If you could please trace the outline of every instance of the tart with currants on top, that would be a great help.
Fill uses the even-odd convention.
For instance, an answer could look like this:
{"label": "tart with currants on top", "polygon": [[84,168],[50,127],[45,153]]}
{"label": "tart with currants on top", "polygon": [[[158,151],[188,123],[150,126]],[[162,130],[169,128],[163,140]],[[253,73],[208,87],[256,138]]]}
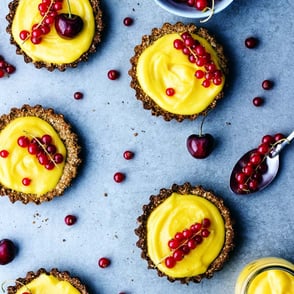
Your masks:
{"label": "tart with currants on top", "polygon": [[168,280],[172,282],[178,280],[182,283],[199,282],[204,278],[211,278],[215,271],[221,270],[225,262],[229,257],[230,252],[234,246],[234,231],[230,213],[228,209],[224,204],[222,199],[216,196],[210,191],[206,191],[200,186],[193,186],[188,183],[181,185],[174,184],[170,189],[161,189],[159,195],[151,195],[149,204],[143,206],[143,213],[138,219],[139,225],[135,232],[138,237],[137,246],[142,250],[141,257],[147,260],[148,264],[148,268],[155,269],[160,277],[166,276]]}
{"label": "tart with currants on top", "polygon": [[61,294],[65,293],[72,294],[88,294],[86,287],[77,277],[72,277],[68,271],[62,271],[62,272],[55,268],[50,270],[49,272],[42,268],[35,273],[31,271],[27,273],[25,278],[18,278],[15,282],[15,286],[8,286],[7,291],[8,294],[53,294]]}
{"label": "tart with currants on top", "polygon": [[57,69],[63,71],[69,67],[76,67],[81,61],[87,61],[90,54],[95,52],[98,44],[101,42],[101,35],[103,28],[102,13],[99,0],[14,0],[8,4],[10,11],[6,18],[8,21],[7,31],[11,37],[11,43],[16,46],[16,53],[24,56],[24,61],[27,63],[32,62],[36,68],[46,67],[50,71]]}
{"label": "tart with currants on top", "polygon": [[78,168],[81,162],[79,157],[80,149],[77,136],[72,130],[71,125],[65,121],[63,114],[56,114],[52,108],[45,109],[39,105],[34,106],[24,105],[20,108],[12,108],[9,114],[5,114],[0,117],[0,195],[4,196],[8,196],[11,202],[20,201],[24,203],[33,202],[39,204],[52,199],[63,194],[65,189],[71,184],[72,180],[76,177]]}
{"label": "tart with currants on top", "polygon": [[151,110],[152,114],[158,116],[162,116],[167,121],[174,119],[180,122],[187,118],[192,120],[197,118],[200,115],[206,115],[208,111],[215,107],[219,99],[223,98],[224,94],[224,87],[226,83],[226,76],[228,73],[228,65],[223,48],[209,32],[204,28],[197,27],[193,24],[184,24],[179,22],[175,24],[166,23],[160,28],[154,28],[150,35],[143,35],[141,44],[136,46],[134,50],[135,54],[131,59],[131,68],[128,73],[131,77],[131,87],[136,91],[136,98],[142,102],[145,109]]}

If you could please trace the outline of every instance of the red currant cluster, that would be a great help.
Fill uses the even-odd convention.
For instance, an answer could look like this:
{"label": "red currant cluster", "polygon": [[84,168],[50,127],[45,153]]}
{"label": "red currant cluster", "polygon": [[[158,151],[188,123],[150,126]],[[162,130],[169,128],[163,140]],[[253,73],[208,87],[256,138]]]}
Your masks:
{"label": "red currant cluster", "polygon": [[214,0],[173,0],[176,2],[182,3],[187,5],[191,7],[195,7],[197,10],[202,11],[203,11],[208,8],[212,7]]}
{"label": "red currant cluster", "polygon": [[24,41],[30,39],[33,44],[40,44],[42,40],[42,36],[47,34],[50,32],[51,28],[55,21],[56,16],[58,15],[58,11],[62,9],[62,4],[63,0],[42,0],[42,2],[38,4],[38,9],[40,14],[42,18],[40,22],[32,26],[31,31],[26,30],[22,30],[19,35],[20,39]]}
{"label": "red currant cluster", "polygon": [[202,86],[208,88],[212,83],[215,85],[221,85],[223,75],[221,70],[217,68],[216,64],[213,61],[209,52],[206,51],[205,47],[201,45],[199,41],[194,39],[189,32],[185,32],[181,34],[181,39],[175,39],[173,44],[174,48],[178,50],[182,50],[183,54],[187,55],[188,59],[191,63],[195,63],[197,67],[202,67],[202,69],[197,69],[195,72],[195,77],[198,79],[203,79]]}
{"label": "red currant cluster", "polygon": [[260,144],[257,149],[253,150],[249,157],[247,162],[244,162],[243,166],[241,171],[236,172],[235,176],[238,186],[239,191],[242,193],[253,192],[257,190],[263,178],[263,174],[267,173],[268,167],[265,159],[269,154],[274,146],[286,137],[283,134],[279,133],[273,136],[269,135],[265,135],[262,139]]}
{"label": "red currant cluster", "polygon": [[195,249],[198,245],[202,243],[203,238],[207,238],[210,234],[210,231],[207,229],[210,227],[211,223],[210,219],[204,218],[201,223],[197,222],[197,223],[191,225],[189,229],[186,229],[181,232],[177,232],[174,237],[174,238],[168,241],[168,246],[173,254],[165,258],[165,265],[169,268],[173,268],[176,264],[176,262],[181,261],[185,255],[189,254],[190,250]]}
{"label": "red currant cluster", "polygon": [[10,64],[6,61],[5,61],[4,57],[0,55],[0,78],[2,78],[10,74],[14,73],[16,69],[15,68],[14,66]]}

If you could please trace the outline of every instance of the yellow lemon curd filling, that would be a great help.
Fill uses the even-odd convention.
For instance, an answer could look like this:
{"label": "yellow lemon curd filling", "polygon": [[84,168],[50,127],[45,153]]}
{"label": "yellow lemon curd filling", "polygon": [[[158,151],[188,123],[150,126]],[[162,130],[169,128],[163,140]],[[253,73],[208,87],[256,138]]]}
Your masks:
{"label": "yellow lemon curd filling", "polygon": [[239,276],[236,283],[235,292],[237,294],[290,294],[294,293],[294,265],[290,262],[281,258],[273,257],[265,257],[251,262],[244,267]]}
{"label": "yellow lemon curd filling", "polygon": [[[182,195],[174,193],[151,212],[147,222],[147,240],[148,254],[150,258],[160,271],[171,277],[177,278],[190,277],[204,273],[212,262],[219,254],[223,246],[225,237],[225,232],[224,221],[217,207],[207,200],[202,197],[193,195]],[[164,259],[172,254],[168,245],[168,241],[172,239],[176,233],[189,228],[193,223],[200,222],[205,218],[209,218],[211,224],[209,228],[210,234],[207,238],[204,238],[202,243],[195,248],[172,268],[166,267]]]}
{"label": "yellow lemon curd filling", "polygon": [[66,281],[61,281],[59,280],[55,277],[51,275],[42,274],[29,283],[17,290],[16,294],[20,294],[27,293],[29,289],[31,294],[80,294],[80,291],[79,291],[68,282]]}
{"label": "yellow lemon curd filling", "polygon": [[[195,77],[195,71],[203,68],[196,65],[188,60],[187,55],[183,54],[181,50],[177,50],[173,46],[174,39],[179,39],[179,35],[175,33],[166,35],[157,40],[150,46],[143,51],[139,58],[137,66],[137,77],[140,85],[144,92],[158,105],[163,109],[174,114],[190,115],[199,113],[206,109],[214,99],[222,90],[224,85],[225,77],[222,77],[222,83],[219,85],[212,84],[207,88],[201,85],[203,80]],[[210,44],[203,38],[192,33],[193,38],[199,41],[201,45],[205,47],[206,51],[211,54],[211,59],[220,70],[217,54]],[[169,96],[165,93],[167,88],[173,88],[175,91],[175,95]]]}
{"label": "yellow lemon curd filling", "polygon": [[[0,181],[2,185],[10,189],[28,194],[30,193],[38,195],[42,195],[54,189],[62,175],[65,162],[65,159],[61,164],[56,164],[52,170],[49,170],[39,163],[36,155],[32,155],[29,153],[27,148],[20,147],[17,142],[19,137],[24,136],[28,137],[30,140],[34,138],[40,138],[46,134],[50,135],[52,138],[52,142],[56,147],[58,153],[62,154],[64,159],[66,158],[66,149],[63,143],[54,129],[48,122],[36,117],[22,117],[13,120],[0,132],[0,150],[5,150],[9,153],[7,157],[0,157]],[[25,178],[29,178],[31,181],[29,185],[25,186],[21,181]]]}
{"label": "yellow lemon curd filling", "polygon": [[[35,61],[43,61],[47,63],[62,64],[70,63],[75,61],[84,53],[89,49],[93,39],[95,31],[95,21],[92,8],[90,2],[87,0],[70,0],[71,13],[80,16],[83,21],[83,29],[77,36],[70,40],[62,38],[58,35],[55,29],[54,24],[50,26],[51,30],[48,34],[43,36],[40,44],[34,45],[28,38],[25,42],[19,38],[20,31],[25,30],[31,32],[31,29],[34,24],[39,24],[42,18],[38,10],[38,5],[41,0],[20,0],[18,4],[12,26],[12,34],[14,39],[24,52]],[[65,0],[63,1],[63,8],[57,13],[68,13],[69,11]]]}

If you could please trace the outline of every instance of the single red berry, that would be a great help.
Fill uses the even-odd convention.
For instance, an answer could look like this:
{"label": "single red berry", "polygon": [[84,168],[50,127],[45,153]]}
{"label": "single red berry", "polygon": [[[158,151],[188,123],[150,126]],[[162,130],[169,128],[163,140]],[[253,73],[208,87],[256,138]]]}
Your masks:
{"label": "single red berry", "polygon": [[201,244],[203,240],[202,236],[198,235],[197,234],[194,238],[194,240],[195,240],[197,244]]}
{"label": "single red berry", "polygon": [[188,244],[187,246],[186,244],[182,246],[181,249],[185,255],[188,255],[190,251],[190,247],[189,249]]}
{"label": "single red berry", "polygon": [[268,80],[264,80],[262,83],[262,87],[264,90],[268,90],[272,89],[274,84],[273,83],[272,81]]}
{"label": "single red berry", "polygon": [[6,68],[6,72],[9,74],[13,74],[15,72],[16,68],[12,65],[8,65]]}
{"label": "single red berry", "polygon": [[189,241],[188,239],[187,245],[191,250],[195,249],[197,245],[197,241],[196,243],[195,239],[190,239]]}
{"label": "single red berry", "polygon": [[252,191],[253,191],[257,190],[258,186],[258,181],[255,179],[251,179],[248,184],[249,189]]}
{"label": "single red berry", "polygon": [[184,238],[189,239],[192,235],[192,231],[190,229],[186,229],[182,232],[184,237]]}
{"label": "single red berry", "polygon": [[104,268],[108,267],[109,266],[111,262],[109,261],[111,260],[105,257],[103,257],[99,259],[98,262],[99,267]]}
{"label": "single red berry", "polygon": [[48,170],[53,170],[55,166],[55,163],[53,161],[49,161],[46,165],[45,163],[45,168]]}
{"label": "single red berry", "polygon": [[240,172],[236,173],[235,177],[238,183],[245,183],[247,179],[247,177],[243,172]]}
{"label": "single red berry", "polygon": [[180,39],[175,39],[173,43],[174,48],[180,50],[182,50],[185,46],[184,47],[184,42]]}
{"label": "single red berry", "polygon": [[115,182],[120,183],[123,181],[124,181],[125,177],[125,174],[120,172],[118,172],[114,174],[113,178]]}
{"label": "single red berry", "polygon": [[167,88],[166,91],[166,95],[169,96],[173,96],[175,94],[175,90],[172,88]]}
{"label": "single red berry", "polygon": [[108,74],[108,78],[111,80],[115,80],[119,78],[119,73],[118,71],[113,69],[114,70],[109,70],[107,76]]}
{"label": "single red berry", "polygon": [[46,151],[50,154],[55,154],[57,150],[56,146],[54,144],[50,144],[46,147]]}
{"label": "single red berry", "polygon": [[285,135],[281,133],[278,133],[274,135],[274,139],[276,143],[277,142],[281,140],[285,139]]}
{"label": "single red berry", "polygon": [[75,92],[74,95],[74,99],[79,100],[83,98],[83,96],[84,96],[82,92]]}
{"label": "single red berry", "polygon": [[176,250],[175,250],[173,254],[173,259],[174,257],[175,261],[180,261],[184,258],[184,254],[182,250],[180,249]]}
{"label": "single red berry", "polygon": [[67,215],[64,220],[67,225],[70,226],[76,223],[77,219],[77,217],[73,215]]}
{"label": "single red berry", "polygon": [[27,178],[23,178],[22,180],[22,184],[25,186],[29,186],[31,182],[31,179]]}
{"label": "single red berry", "polygon": [[173,268],[176,264],[176,259],[175,261],[174,257],[170,256],[165,259],[165,264],[167,268]]}
{"label": "single red berry", "polygon": [[256,166],[261,163],[262,159],[261,155],[260,154],[256,152],[257,153],[253,153],[250,157],[250,162],[254,165]]}
{"label": "single red berry", "polygon": [[208,6],[208,4],[207,0],[196,0],[194,6],[195,6],[197,10],[202,11]]}
{"label": "single red berry", "polygon": [[201,230],[202,226],[202,224],[200,223],[196,223],[192,225],[191,224],[190,230],[193,232],[191,233],[196,233]]}
{"label": "single red berry", "polygon": [[0,156],[3,158],[7,158],[9,154],[9,152],[8,151],[3,149],[3,150],[0,151]]}
{"label": "single red berry", "polygon": [[54,153],[53,159],[55,163],[59,164],[63,162],[64,158],[62,154],[60,153],[56,153],[55,155]]}
{"label": "single red berry", "polygon": [[133,158],[134,157],[134,153],[131,151],[128,150],[123,153],[123,157],[127,160],[129,160]]}
{"label": "single red berry", "polygon": [[252,166],[248,165],[247,165],[243,167],[242,170],[243,173],[248,176],[251,176],[254,170]]}
{"label": "single red berry", "polygon": [[269,149],[269,145],[265,143],[263,143],[259,145],[257,151],[258,149],[258,152],[264,155],[268,153],[270,148]]}
{"label": "single red berry", "polygon": [[28,146],[30,143],[30,141],[28,137],[24,136],[20,136],[17,141],[18,145],[23,148],[29,147]]}
{"label": "single red berry", "polygon": [[39,149],[39,147],[37,143],[29,143],[28,148],[28,152],[32,155],[38,154],[37,153]]}
{"label": "single red berry", "polygon": [[269,135],[264,135],[261,141],[261,142],[269,145],[273,144],[275,141],[273,136]]}
{"label": "single red berry", "polygon": [[203,228],[209,228],[211,224],[211,222],[209,218],[205,218],[202,220],[202,224]]}
{"label": "single red berry", "polygon": [[195,77],[198,79],[202,79],[203,78],[205,74],[204,71],[200,70],[196,70],[195,73]]}
{"label": "single red berry", "polygon": [[30,32],[26,30],[22,30],[19,35],[20,39],[23,41],[27,40],[30,36]]}
{"label": "single red berry", "polygon": [[180,243],[177,239],[172,239],[168,241],[168,247],[171,249],[177,249],[179,247]]}
{"label": "single red berry", "polygon": [[206,229],[203,229],[201,232],[201,236],[205,238],[206,238],[210,235],[210,231]]}
{"label": "single red berry", "polygon": [[255,97],[255,99],[254,97],[252,101],[254,105],[254,106],[258,107],[264,104],[264,99],[261,97]]}
{"label": "single red berry", "polygon": [[184,238],[183,233],[181,232],[177,232],[179,233],[176,233],[174,238],[178,240],[178,241],[182,241]]}
{"label": "single red berry", "polygon": [[51,143],[52,141],[52,137],[50,135],[46,134],[42,136],[41,141],[42,143],[47,145]]}
{"label": "single red berry", "polygon": [[48,164],[49,160],[46,154],[42,152],[41,152],[37,155],[38,161],[41,165],[45,165]]}
{"label": "single red berry", "polygon": [[258,44],[258,39],[254,37],[249,37],[245,39],[245,46],[250,49],[255,48]]}
{"label": "single red berry", "polygon": [[133,19],[131,17],[128,17],[124,18],[123,22],[125,26],[131,26],[133,23]]}

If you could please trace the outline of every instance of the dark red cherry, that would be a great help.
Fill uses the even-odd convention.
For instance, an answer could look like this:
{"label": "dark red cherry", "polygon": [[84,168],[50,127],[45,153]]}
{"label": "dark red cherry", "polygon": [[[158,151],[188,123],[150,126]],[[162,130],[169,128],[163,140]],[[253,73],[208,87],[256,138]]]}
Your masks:
{"label": "dark red cherry", "polygon": [[10,240],[8,239],[4,239],[0,241],[0,264],[3,265],[10,263],[14,258],[16,252],[14,243]]}
{"label": "dark red cherry", "polygon": [[191,134],[187,139],[186,145],[189,152],[192,156],[196,158],[201,159],[205,158],[212,152],[214,144],[214,139],[212,135],[210,134],[205,134],[201,135]]}
{"label": "dark red cherry", "polygon": [[58,34],[63,38],[67,39],[71,39],[75,37],[82,31],[83,27],[83,20],[78,16],[73,14],[69,15],[70,14],[61,13],[63,14],[58,14],[55,19],[55,28]]}

